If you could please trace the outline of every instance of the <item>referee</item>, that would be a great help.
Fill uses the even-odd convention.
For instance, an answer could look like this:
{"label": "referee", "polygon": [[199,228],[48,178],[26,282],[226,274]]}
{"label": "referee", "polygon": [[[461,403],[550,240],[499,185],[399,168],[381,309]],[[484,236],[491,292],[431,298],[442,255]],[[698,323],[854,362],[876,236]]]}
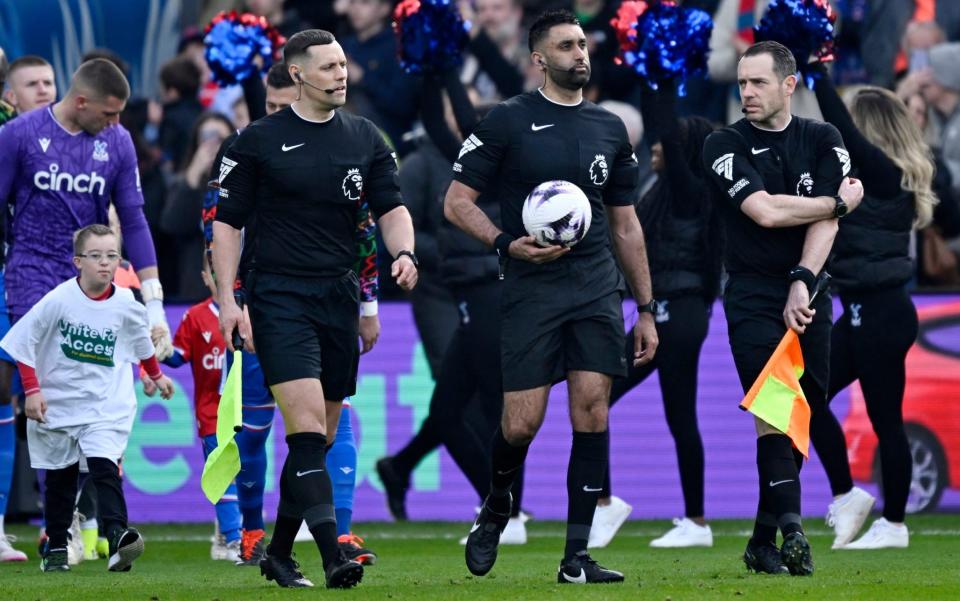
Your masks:
{"label": "referee", "polygon": [[[749,47],[739,62],[737,75],[745,118],[707,137],[702,157],[718,200],[726,231],[725,264],[730,277],[723,296],[730,343],[741,384],[746,392],[754,382],[789,327],[799,334],[805,368],[800,384],[814,412],[825,408],[828,379],[832,303],[827,294],[820,294],[810,308],[810,293],[832,247],[839,219],[861,202],[863,191],[860,181],[847,177],[851,161],[838,131],[832,125],[792,116],[789,104],[797,84],[795,59],[789,50],[776,42],[762,42]],[[799,472],[803,458],[785,434],[755,418],[760,495],[755,526],[743,558],[748,568],[758,572],[809,575],[813,573],[812,555],[801,525]],[[775,546],[778,526],[784,538],[781,550]]]}
{"label": "referee", "polygon": [[[543,88],[515,97],[495,107],[465,141],[453,166],[454,177],[445,199],[446,218],[472,236],[497,249],[505,263],[501,307],[501,359],[504,396],[502,423],[493,440],[491,488],[466,543],[466,564],[474,575],[485,575],[495,563],[499,538],[511,514],[511,485],[543,420],[551,384],[567,378],[573,441],[567,475],[568,511],[566,546],[557,577],[560,583],[622,582],[623,574],[602,567],[587,554],[587,542],[594,511],[608,466],[607,412],[612,376],[625,376],[627,363],[623,348],[622,296],[625,288],[610,247],[611,238],[638,302],[643,306],[652,300],[642,231],[632,204],[637,195],[638,166],[624,126],[616,116],[583,99],[582,88],[591,79],[586,37],[575,16],[567,10],[546,11],[530,26],[529,45],[533,62],[545,75]],[[524,230],[521,214],[524,199],[538,184],[553,180],[565,180],[579,185],[588,197],[594,217],[588,235],[574,247],[540,248]],[[637,320],[634,364],[650,362],[656,350],[657,337],[652,316],[648,311]],[[497,185],[503,226],[502,232],[476,204],[479,194]]]}
{"label": "referee", "polygon": [[[221,327],[230,350],[235,327],[246,341],[253,338],[265,378],[283,414],[289,452],[281,473],[278,515],[272,540],[260,565],[262,575],[284,587],[312,587],[290,555],[299,524],[305,520],[321,552],[327,588],[349,588],[362,580],[362,565],[345,558],[338,546],[330,476],[325,469],[328,425],[337,425],[342,399],[355,393],[358,358],[359,284],[352,267],[355,259],[355,210],[362,193],[378,220],[387,248],[396,258],[390,272],[402,289],[409,290],[417,283],[412,222],[400,199],[395,159],[372,122],[338,110],[346,101],[347,61],[333,35],[323,30],[305,30],[289,38],[284,51],[288,71],[300,89],[292,105],[246,127],[222,159],[219,177],[221,197],[214,227],[214,265],[218,282]],[[239,308],[232,295],[240,253],[241,229],[253,215],[258,227],[247,243],[254,247],[253,269],[246,282],[250,313]]]}

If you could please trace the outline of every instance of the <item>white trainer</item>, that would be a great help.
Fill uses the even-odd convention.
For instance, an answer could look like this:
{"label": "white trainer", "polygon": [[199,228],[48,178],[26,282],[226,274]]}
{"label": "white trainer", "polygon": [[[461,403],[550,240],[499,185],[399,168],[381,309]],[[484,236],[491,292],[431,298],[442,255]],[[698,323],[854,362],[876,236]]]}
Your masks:
{"label": "white trainer", "polygon": [[862,549],[903,548],[909,547],[909,531],[905,524],[894,524],[881,517],[875,521],[861,538],[841,548],[855,550]]}
{"label": "white trainer", "polygon": [[708,524],[702,526],[687,518],[675,518],[673,522],[674,526],[662,536],[650,542],[650,546],[656,548],[709,547],[713,546],[712,530]]}
{"label": "white trainer", "polygon": [[0,563],[13,562],[22,562],[28,559],[26,554],[12,547],[11,543],[16,542],[16,537],[13,535],[0,534]]}
{"label": "white trainer", "polygon": [[632,506],[617,496],[611,496],[609,505],[598,505],[595,510],[588,540],[587,548],[602,548],[608,545],[632,511]]}
{"label": "white trainer", "polygon": [[227,543],[222,534],[216,534],[211,540],[212,543],[210,551],[210,556],[212,560],[221,561],[228,561],[236,563],[240,558],[240,540],[234,541]]}
{"label": "white trainer", "polygon": [[834,528],[835,536],[832,548],[839,549],[850,543],[862,527],[875,503],[876,499],[863,489],[855,486],[851,490],[830,503],[826,519],[827,525]]}
{"label": "white trainer", "polygon": [[77,565],[84,560],[84,548],[81,528],[80,525],[81,521],[85,521],[85,517],[81,513],[75,511],[73,517],[73,521],[68,532],[68,543],[67,547],[68,555],[68,564],[71,566]]}
{"label": "white trainer", "polygon": [[509,545],[522,545],[527,543],[527,534],[525,526],[525,520],[521,517],[511,517],[508,522],[500,537],[500,544]]}

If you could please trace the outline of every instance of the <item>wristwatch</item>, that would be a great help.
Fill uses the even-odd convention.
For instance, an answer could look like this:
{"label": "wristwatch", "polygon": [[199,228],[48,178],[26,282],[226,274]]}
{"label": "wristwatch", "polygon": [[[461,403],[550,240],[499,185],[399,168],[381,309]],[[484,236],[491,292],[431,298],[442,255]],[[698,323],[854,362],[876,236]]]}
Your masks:
{"label": "wristwatch", "polygon": [[398,259],[402,256],[408,256],[412,262],[417,269],[419,268],[418,260],[416,256],[413,251],[407,250],[401,250],[396,254],[396,259]]}
{"label": "wristwatch", "polygon": [[848,206],[840,195],[834,196],[835,206],[833,216],[838,219],[843,217],[847,214],[849,210]]}
{"label": "wristwatch", "polygon": [[797,265],[788,272],[788,280],[792,283],[796,281],[802,281],[806,286],[809,292],[812,292],[816,286],[817,279],[815,274],[809,269],[801,265]]}
{"label": "wristwatch", "polygon": [[648,313],[652,314],[656,312],[656,301],[652,299],[648,303],[642,304],[637,304],[637,309],[638,313]]}

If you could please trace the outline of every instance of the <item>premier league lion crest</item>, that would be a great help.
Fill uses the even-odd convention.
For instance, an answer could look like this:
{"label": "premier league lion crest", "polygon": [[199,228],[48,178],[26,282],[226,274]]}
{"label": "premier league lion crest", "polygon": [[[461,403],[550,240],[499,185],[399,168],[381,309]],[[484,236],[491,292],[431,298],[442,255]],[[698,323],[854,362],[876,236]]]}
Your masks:
{"label": "premier league lion crest", "polygon": [[342,183],[342,191],[346,198],[357,202],[361,196],[363,185],[363,179],[358,168],[348,169],[347,174]]}
{"label": "premier league lion crest", "polygon": [[590,166],[589,171],[590,178],[592,183],[598,186],[604,185],[608,179],[609,171],[605,156],[602,154],[597,154]]}
{"label": "premier league lion crest", "polygon": [[809,172],[803,172],[801,175],[796,188],[796,194],[799,196],[811,196],[813,193],[814,180]]}

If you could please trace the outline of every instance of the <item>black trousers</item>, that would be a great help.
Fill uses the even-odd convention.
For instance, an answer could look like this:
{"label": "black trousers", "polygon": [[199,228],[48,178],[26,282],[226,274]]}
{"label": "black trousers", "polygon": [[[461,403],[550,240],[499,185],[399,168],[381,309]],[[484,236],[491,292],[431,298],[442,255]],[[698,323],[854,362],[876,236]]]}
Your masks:
{"label": "black trousers", "polygon": [[[655,318],[659,344],[655,358],[648,364],[638,367],[631,365],[635,347],[635,339],[632,329],[625,333],[625,352],[628,362],[627,377],[614,379],[610,399],[611,406],[655,371],[658,370],[666,420],[675,444],[685,505],[685,517],[700,517],[704,515],[704,452],[697,422],[696,404],[698,367],[701,348],[706,337],[711,307],[703,296],[689,295],[658,302]],[[609,471],[603,496],[610,496]]]}
{"label": "black trousers", "polygon": [[[840,293],[845,311],[833,328],[828,398],[832,398],[856,380],[860,382],[868,415],[879,440],[884,499],[883,514],[890,521],[903,522],[912,473],[912,461],[903,421],[902,406],[905,384],[905,358],[918,333],[917,312],[905,287],[884,290]],[[852,486],[846,453],[821,453],[821,448],[831,447],[830,433],[840,432],[839,444],[844,444],[841,431],[828,408],[823,415],[813,415],[811,427],[812,441],[823,463],[835,495],[847,492]]]}

